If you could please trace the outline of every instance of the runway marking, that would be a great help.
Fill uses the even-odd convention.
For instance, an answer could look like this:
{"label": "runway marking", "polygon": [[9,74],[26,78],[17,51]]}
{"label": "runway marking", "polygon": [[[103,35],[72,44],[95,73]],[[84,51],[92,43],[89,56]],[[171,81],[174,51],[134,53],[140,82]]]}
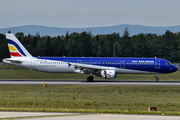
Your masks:
{"label": "runway marking", "polygon": [[118,119],[120,118],[116,119],[110,119],[106,118],[108,119],[104,118],[82,118],[68,117],[59,117],[61,118],[70,120],[68,119],[76,120],[74,119],[81,120],[79,119],[86,120],[93,120],[91,119],[96,120],[134,120],[132,119]]}
{"label": "runway marking", "polygon": [[158,82],[148,81],[134,81],[136,82],[132,81],[126,81],[128,82],[122,81],[111,81],[113,82],[107,81],[108,82],[102,81],[87,82],[85,81],[56,81],[46,80],[48,81],[44,80],[45,81],[37,80],[26,80],[28,81],[24,80],[7,80],[9,81],[4,80],[0,80],[0,84],[3,85],[43,85],[45,83],[49,85],[140,85],[155,86],[159,86],[157,85],[162,86],[162,85],[167,86],[180,86],[180,81],[162,81]]}
{"label": "runway marking", "polygon": [[38,118],[45,118],[58,117],[72,116],[76,116],[87,115],[91,115],[89,114],[82,114],[76,113],[78,114],[70,114],[56,115],[52,115],[38,116],[25,116],[21,117],[15,116],[2,116],[4,117],[0,118],[1,120],[14,119],[25,119]]}
{"label": "runway marking", "polygon": [[[68,116],[60,116],[60,119],[63,119],[61,118],[66,119],[70,119],[74,120],[75,119],[80,120],[78,119],[87,120],[93,120],[91,119],[96,120],[134,120],[132,119],[119,119],[121,118],[116,119],[102,118],[92,117],[95,116],[99,116],[103,115],[101,116],[114,115],[112,114],[82,114],[84,115],[79,117],[77,116],[72,116],[74,117]],[[76,118],[77,117],[79,118]],[[81,117],[81,118],[80,119],[80,117]],[[90,119],[90,117],[91,117],[91,118]]]}
{"label": "runway marking", "polygon": [[13,118],[18,116],[0,116],[0,120],[2,118],[8,118],[13,117]]}

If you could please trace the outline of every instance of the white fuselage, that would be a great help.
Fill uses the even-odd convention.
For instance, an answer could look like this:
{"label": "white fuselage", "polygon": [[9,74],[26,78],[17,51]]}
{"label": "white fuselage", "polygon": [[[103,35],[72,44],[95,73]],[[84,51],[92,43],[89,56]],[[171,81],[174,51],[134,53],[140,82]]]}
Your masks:
{"label": "white fuselage", "polygon": [[[78,73],[74,70],[77,70],[73,67],[75,66],[69,66],[68,63],[70,62],[58,61],[50,60],[34,58],[35,57],[25,57],[23,58],[8,58],[3,60],[3,62],[13,65],[22,67],[33,70],[45,72],[56,73]],[[94,66],[105,69],[111,69],[115,70],[117,74],[154,74],[155,72],[148,71],[136,70],[121,68],[112,67],[108,67],[97,65],[92,65],[90,66]],[[12,62],[10,59],[22,61],[21,63],[17,62]],[[72,62],[71,62],[71,64],[77,64]]]}

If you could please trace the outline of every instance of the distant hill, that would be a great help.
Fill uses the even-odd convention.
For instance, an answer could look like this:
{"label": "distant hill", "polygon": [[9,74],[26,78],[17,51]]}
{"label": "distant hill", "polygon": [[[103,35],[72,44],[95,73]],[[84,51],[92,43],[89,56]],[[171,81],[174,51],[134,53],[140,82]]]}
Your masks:
{"label": "distant hill", "polygon": [[178,26],[159,27],[154,27],[146,26],[136,25],[124,24],[122,25],[118,25],[106,27],[99,27],[81,28],[64,28],[52,27],[40,26],[34,25],[22,26],[7,28],[0,29],[0,33],[5,34],[3,33],[7,33],[10,29],[11,32],[15,34],[18,32],[22,32],[26,35],[28,35],[30,33],[31,35],[35,35],[37,32],[42,36],[48,35],[51,36],[65,35],[67,31],[68,31],[70,35],[71,33],[76,32],[80,33],[84,31],[90,31],[93,35],[102,34],[111,34],[114,32],[119,32],[121,36],[123,34],[126,27],[128,28],[130,35],[135,35],[141,33],[151,33],[160,34],[164,34],[166,30],[170,30],[170,31],[175,33],[180,32],[180,25]]}

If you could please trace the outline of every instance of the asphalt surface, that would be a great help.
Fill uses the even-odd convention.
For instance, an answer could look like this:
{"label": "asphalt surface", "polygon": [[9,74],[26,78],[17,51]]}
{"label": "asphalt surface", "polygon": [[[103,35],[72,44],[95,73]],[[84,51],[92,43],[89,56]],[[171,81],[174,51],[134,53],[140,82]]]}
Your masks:
{"label": "asphalt surface", "polygon": [[0,119],[6,119],[11,118],[23,120],[179,120],[180,118],[180,116],[169,116],[163,115],[165,116],[159,115],[134,115],[128,114],[130,115],[124,114],[93,114],[75,113],[64,113],[42,112],[0,112]]}
{"label": "asphalt surface", "polygon": [[54,120],[179,120],[180,118],[180,117],[174,116],[159,116],[145,115],[141,116],[143,115],[127,115],[111,114],[100,114],[98,115],[90,115],[74,116],[59,117],[47,118],[31,119],[21,119],[24,120],[51,120],[49,119]]}
{"label": "asphalt surface", "polygon": [[153,86],[157,85],[174,86],[180,86],[180,81],[161,81],[157,82],[153,81],[97,81],[89,82],[85,81],[71,80],[0,80],[0,84],[3,85],[41,85],[45,83],[49,85],[151,85]]}
{"label": "asphalt surface", "polygon": [[5,118],[3,119],[8,118],[22,118],[26,117],[27,118],[38,117],[42,118],[55,116],[59,116],[72,115],[79,114],[77,113],[63,113],[53,112],[55,113],[51,112],[5,112],[1,111],[0,114],[0,119]]}

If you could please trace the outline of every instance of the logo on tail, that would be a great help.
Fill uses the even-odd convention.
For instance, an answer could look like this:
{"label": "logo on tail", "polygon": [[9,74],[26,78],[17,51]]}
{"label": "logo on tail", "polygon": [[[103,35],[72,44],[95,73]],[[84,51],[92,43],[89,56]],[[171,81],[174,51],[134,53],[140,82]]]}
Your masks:
{"label": "logo on tail", "polygon": [[22,57],[22,56],[26,57],[26,55],[25,54],[19,46],[19,45],[14,42],[14,41],[7,39],[9,51],[10,51],[10,55],[14,57]]}
{"label": "logo on tail", "polygon": [[19,41],[13,34],[6,34],[7,41],[9,50],[11,57],[32,57],[30,54]]}

